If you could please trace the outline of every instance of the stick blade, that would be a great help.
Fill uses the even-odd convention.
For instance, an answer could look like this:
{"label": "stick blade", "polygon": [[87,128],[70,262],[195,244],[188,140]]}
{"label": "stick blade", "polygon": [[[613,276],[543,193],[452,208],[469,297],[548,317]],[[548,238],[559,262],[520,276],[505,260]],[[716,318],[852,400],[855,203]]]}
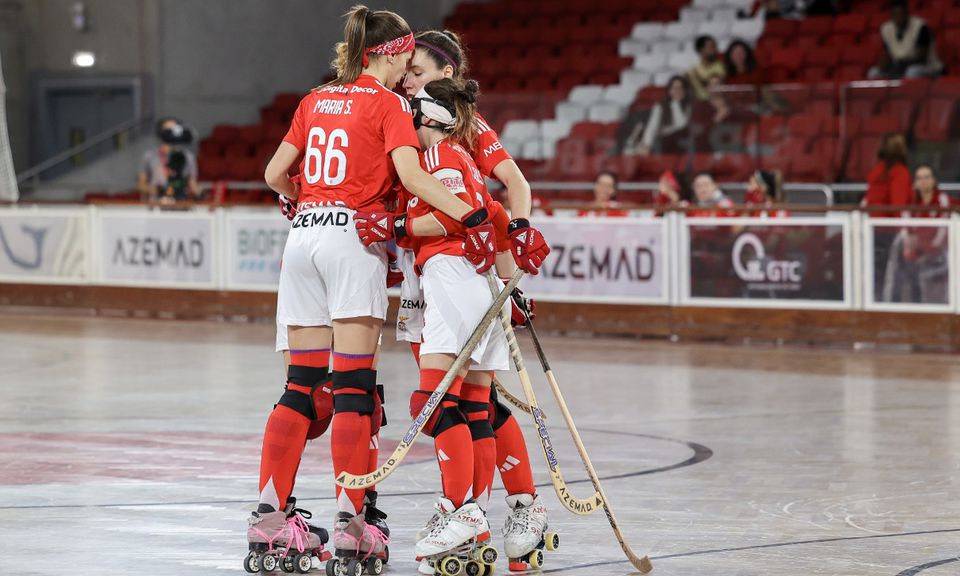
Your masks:
{"label": "stick blade", "polygon": [[639,559],[636,555],[630,554],[629,559],[631,563],[640,573],[645,574],[650,573],[653,569],[652,563],[647,556],[640,558]]}

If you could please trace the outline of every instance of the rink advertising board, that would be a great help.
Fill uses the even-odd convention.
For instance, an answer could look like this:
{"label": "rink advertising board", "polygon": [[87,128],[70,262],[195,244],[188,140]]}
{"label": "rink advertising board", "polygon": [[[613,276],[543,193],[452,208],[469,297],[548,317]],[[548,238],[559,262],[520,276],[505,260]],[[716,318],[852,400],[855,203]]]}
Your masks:
{"label": "rink advertising board", "polygon": [[60,211],[50,210],[12,210],[0,212],[0,280],[11,282],[74,283],[87,283],[90,277],[89,230],[88,215],[85,210]]}
{"label": "rink advertising board", "polygon": [[226,274],[225,282],[228,289],[267,291],[276,291],[278,286],[281,260],[287,236],[290,229],[290,221],[274,212],[267,214],[236,214],[228,213],[225,224]]}
{"label": "rink advertising board", "polygon": [[526,294],[545,300],[638,303],[665,303],[668,297],[665,255],[666,225],[664,219],[607,218],[577,218],[556,217],[535,219],[532,224],[539,229],[550,244],[551,251],[537,276],[527,275],[520,285]]}
{"label": "rink advertising board", "polygon": [[852,306],[850,233],[847,221],[805,218],[778,219],[738,218],[711,219],[695,218],[684,221],[682,230],[681,299],[689,304],[766,307],[848,308]]}
{"label": "rink advertising board", "polygon": [[864,220],[865,292],[865,305],[866,309],[894,311],[948,311],[952,309],[956,291],[952,271],[954,264],[954,250],[953,228],[947,219],[871,219]]}
{"label": "rink advertising board", "polygon": [[97,246],[99,258],[98,280],[103,284],[126,285],[145,285],[154,287],[217,288],[216,268],[218,259],[214,218],[209,213],[145,213],[141,211],[100,211]]}

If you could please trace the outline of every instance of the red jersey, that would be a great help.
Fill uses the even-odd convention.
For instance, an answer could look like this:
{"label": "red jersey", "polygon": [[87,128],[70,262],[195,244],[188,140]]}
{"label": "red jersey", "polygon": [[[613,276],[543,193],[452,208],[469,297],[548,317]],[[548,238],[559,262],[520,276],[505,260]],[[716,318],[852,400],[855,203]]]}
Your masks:
{"label": "red jersey", "polygon": [[484,177],[495,178],[492,171],[501,161],[513,159],[503,147],[499,140],[498,135],[478,113],[475,118],[476,138],[473,144],[472,159]]}
{"label": "red jersey", "polygon": [[[908,168],[902,164],[897,164],[888,167],[884,162],[879,162],[870,171],[867,178],[868,189],[862,202],[862,206],[888,206],[895,207],[909,205],[913,198],[913,192],[911,184],[911,176]],[[869,215],[876,217],[898,217],[902,215],[898,210],[888,212],[876,212]]]}
{"label": "red jersey", "polygon": [[[915,203],[919,205],[943,208],[949,208],[952,204],[950,197],[939,189],[935,189],[931,197],[929,202],[925,201],[919,194],[917,194]],[[950,213],[933,211],[928,212],[918,211],[912,213],[911,216],[917,218],[950,218]]]}
{"label": "red jersey", "polygon": [[301,192],[298,201],[300,209],[326,205],[344,206],[356,210],[382,210],[397,175],[389,154],[398,147],[409,146],[419,149],[419,143],[413,126],[409,101],[385,87],[371,75],[361,75],[354,84],[332,85],[312,91],[301,100],[284,141],[296,146],[304,155],[301,170]]}
{"label": "red jersey", "polygon": [[[450,191],[473,208],[484,206],[489,199],[482,175],[468,152],[461,146],[448,140],[443,140],[421,153],[421,162],[423,169],[441,181]],[[422,267],[433,255],[442,254],[462,256],[464,236],[460,233],[451,233],[445,236],[417,237],[412,245],[416,253],[416,264]],[[408,199],[406,206],[409,219],[429,214],[436,210],[431,205],[407,193]]]}

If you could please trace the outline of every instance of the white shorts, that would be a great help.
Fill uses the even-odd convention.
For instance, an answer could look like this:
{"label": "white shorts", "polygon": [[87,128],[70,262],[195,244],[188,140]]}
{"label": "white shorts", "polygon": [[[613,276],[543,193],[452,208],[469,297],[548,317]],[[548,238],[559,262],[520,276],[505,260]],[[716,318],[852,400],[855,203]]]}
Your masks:
{"label": "white shorts", "polygon": [[[422,354],[458,354],[493,301],[486,277],[477,273],[475,267],[462,257],[443,255],[436,255],[429,259],[423,268],[422,282],[425,304]],[[474,364],[470,369],[483,371],[508,369],[508,349],[499,319],[495,319],[488,328],[471,355]],[[503,285],[498,280],[498,286],[502,289]]]}
{"label": "white shorts", "polygon": [[415,269],[415,253],[410,250],[398,248],[397,253],[397,266],[404,275],[404,279],[401,285],[400,305],[397,320],[397,340],[416,343],[422,342],[422,334],[424,322],[424,309],[425,303],[420,278]]}
{"label": "white shorts", "polygon": [[364,248],[357,235],[353,220],[354,210],[336,207],[313,208],[298,214],[293,221],[284,250],[278,290],[277,322],[289,326],[331,326],[333,320],[357,317],[371,317],[385,319],[388,304],[385,281],[386,277],[386,248],[381,242]]}

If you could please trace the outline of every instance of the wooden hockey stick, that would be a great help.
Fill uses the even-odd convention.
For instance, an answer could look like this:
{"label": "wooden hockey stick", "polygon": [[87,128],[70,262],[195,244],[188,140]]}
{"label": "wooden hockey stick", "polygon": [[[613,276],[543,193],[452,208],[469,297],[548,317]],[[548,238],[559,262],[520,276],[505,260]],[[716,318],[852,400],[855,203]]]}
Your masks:
{"label": "wooden hockey stick", "polygon": [[[500,320],[513,361],[516,367],[523,391],[537,427],[541,448],[549,469],[552,484],[557,495],[562,504],[571,512],[578,515],[588,515],[599,509],[603,503],[601,494],[596,492],[588,498],[582,499],[577,498],[570,492],[561,472],[544,419],[544,415],[538,406],[530,379],[527,371],[507,312],[503,311],[500,316]],[[491,294],[497,294],[497,284],[492,274],[488,278]]]}
{"label": "wooden hockey stick", "polygon": [[527,314],[527,325],[534,343],[541,364],[584,465],[588,475],[595,489],[599,493],[609,523],[624,553],[633,566],[642,573],[649,573],[653,568],[648,556],[638,557],[626,542],[617,520],[601,485],[596,472],[591,462],[567,407],[554,375],[547,360],[532,321]]}
{"label": "wooden hockey stick", "polygon": [[457,375],[469,360],[471,355],[491,323],[499,314],[501,309],[520,280],[523,274],[522,270],[517,270],[513,275],[501,293],[497,294],[491,306],[481,319],[452,365],[436,389],[430,396],[398,445],[386,462],[372,472],[362,475],[354,475],[347,472],[341,473],[336,479],[336,483],[344,488],[355,489],[363,489],[377,484],[394,472],[409,451],[419,434]]}
{"label": "wooden hockey stick", "polygon": [[518,409],[528,414],[532,414],[532,410],[529,404],[512,394],[498,378],[494,375],[493,383],[499,396],[503,396],[507,401],[509,403]]}

